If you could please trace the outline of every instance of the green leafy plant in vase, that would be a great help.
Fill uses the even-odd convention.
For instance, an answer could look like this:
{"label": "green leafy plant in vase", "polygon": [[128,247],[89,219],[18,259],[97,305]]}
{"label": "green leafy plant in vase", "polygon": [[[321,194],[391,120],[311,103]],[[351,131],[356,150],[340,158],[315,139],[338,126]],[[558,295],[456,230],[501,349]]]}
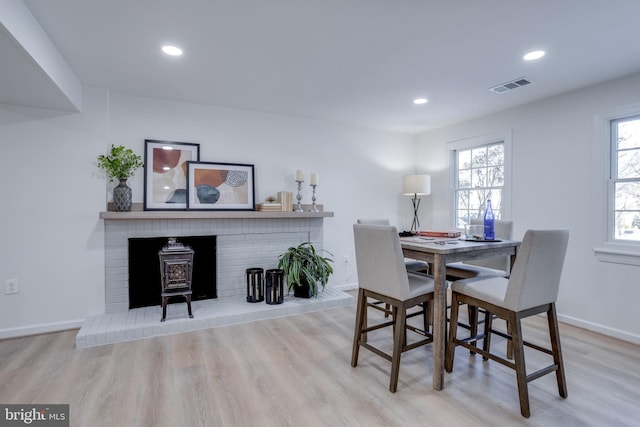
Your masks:
{"label": "green leafy plant in vase", "polygon": [[278,264],[278,268],[283,270],[287,281],[288,290],[294,290],[295,297],[317,297],[320,287],[324,290],[330,276],[334,272],[330,263],[334,261],[327,257],[322,256],[323,253],[331,254],[324,250],[316,250],[314,246],[309,242],[305,242],[295,247],[291,247],[279,257]]}
{"label": "green leafy plant in vase", "polygon": [[135,171],[144,166],[141,156],[137,155],[130,149],[123,146],[116,146],[112,144],[109,152],[105,155],[99,155],[97,159],[97,166],[105,175],[110,181],[119,180],[119,184],[113,189],[113,207],[115,211],[125,212],[131,210],[132,204],[132,194],[131,189],[127,184],[127,179],[134,175]]}

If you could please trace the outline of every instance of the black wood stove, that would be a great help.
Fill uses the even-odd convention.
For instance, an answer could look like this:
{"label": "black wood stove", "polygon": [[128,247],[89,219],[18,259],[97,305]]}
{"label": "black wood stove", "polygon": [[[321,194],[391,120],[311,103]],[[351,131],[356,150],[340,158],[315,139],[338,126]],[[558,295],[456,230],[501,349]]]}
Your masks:
{"label": "black wood stove", "polygon": [[162,248],[159,252],[161,280],[161,289],[162,307],[163,313],[161,321],[165,321],[168,299],[174,297],[183,296],[186,300],[189,317],[193,318],[191,305],[193,264],[194,252],[190,247],[177,242],[175,238],[169,238],[167,245]]}

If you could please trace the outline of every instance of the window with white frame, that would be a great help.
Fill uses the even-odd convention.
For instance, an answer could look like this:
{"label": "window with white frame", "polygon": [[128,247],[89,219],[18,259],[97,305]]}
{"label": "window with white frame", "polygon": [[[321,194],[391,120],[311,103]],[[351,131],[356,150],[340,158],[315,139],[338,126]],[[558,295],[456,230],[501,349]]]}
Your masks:
{"label": "window with white frame", "polygon": [[485,212],[487,200],[491,200],[492,209],[496,219],[508,217],[509,205],[508,189],[510,172],[510,135],[502,136],[488,136],[450,143],[449,147],[452,153],[454,198],[454,227],[461,228],[475,218],[482,218]]}
{"label": "window with white frame", "polygon": [[623,241],[627,243],[640,243],[640,115],[635,115],[611,120],[611,158],[609,194],[609,239],[615,241]]}

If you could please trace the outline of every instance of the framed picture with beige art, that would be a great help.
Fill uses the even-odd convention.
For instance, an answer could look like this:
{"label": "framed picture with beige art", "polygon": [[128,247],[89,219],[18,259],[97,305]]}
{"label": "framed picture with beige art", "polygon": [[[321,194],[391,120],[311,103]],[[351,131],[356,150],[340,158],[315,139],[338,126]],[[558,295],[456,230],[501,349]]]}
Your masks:
{"label": "framed picture with beige art", "polygon": [[187,210],[187,161],[199,161],[199,144],[195,143],[178,142],[155,140],[145,140],[144,210]]}
{"label": "framed picture with beige art", "polygon": [[187,205],[189,210],[255,210],[254,187],[254,165],[246,164],[188,161],[187,166]]}

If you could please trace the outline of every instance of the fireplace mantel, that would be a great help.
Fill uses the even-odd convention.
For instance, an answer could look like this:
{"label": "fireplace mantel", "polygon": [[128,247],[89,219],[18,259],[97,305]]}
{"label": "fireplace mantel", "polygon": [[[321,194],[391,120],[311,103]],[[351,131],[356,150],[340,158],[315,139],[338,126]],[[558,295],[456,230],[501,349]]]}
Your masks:
{"label": "fireplace mantel", "polygon": [[285,219],[334,217],[334,213],[325,211],[315,212],[272,212],[250,211],[194,211],[170,210],[168,211],[141,211],[119,212],[108,211],[100,212],[99,219],[110,220],[155,220],[178,219],[258,219],[281,218]]}

